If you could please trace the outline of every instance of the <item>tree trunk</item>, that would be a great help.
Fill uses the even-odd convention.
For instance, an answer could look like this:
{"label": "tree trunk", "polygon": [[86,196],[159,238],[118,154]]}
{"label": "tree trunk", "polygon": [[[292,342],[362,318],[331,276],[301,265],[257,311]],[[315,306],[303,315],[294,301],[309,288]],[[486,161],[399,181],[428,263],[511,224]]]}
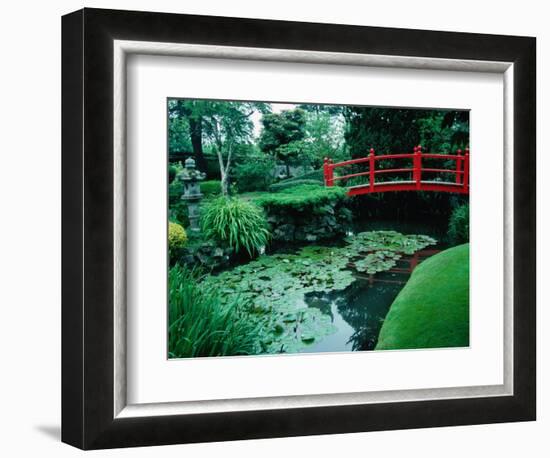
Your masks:
{"label": "tree trunk", "polygon": [[224,164],[223,155],[222,151],[221,146],[218,145],[216,149],[217,149],[217,153],[219,164],[221,180],[221,191],[223,196],[228,196],[229,187],[228,184],[228,175],[227,173],[228,169],[228,165]]}
{"label": "tree trunk", "polygon": [[221,186],[222,195],[226,196],[230,195],[229,194],[228,178],[226,173],[222,173]]}
{"label": "tree trunk", "polygon": [[202,118],[197,118],[189,117],[189,128],[191,141],[196,162],[197,169],[203,172],[207,173],[207,162],[203,152],[202,143]]}

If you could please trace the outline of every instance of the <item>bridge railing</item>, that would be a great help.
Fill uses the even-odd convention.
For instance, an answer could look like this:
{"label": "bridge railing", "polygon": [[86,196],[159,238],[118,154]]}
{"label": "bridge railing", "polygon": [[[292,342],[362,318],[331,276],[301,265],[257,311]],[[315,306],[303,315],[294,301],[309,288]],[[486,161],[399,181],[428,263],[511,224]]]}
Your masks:
{"label": "bridge railing", "polygon": [[[412,153],[376,155],[374,149],[371,148],[367,157],[335,163],[329,158],[324,159],[324,180],[326,186],[334,186],[335,182],[364,176],[368,178],[368,182],[354,187],[360,188],[360,192],[354,192],[354,194],[373,192],[399,190],[420,190],[451,191],[463,193],[469,193],[469,148],[465,149],[464,153],[459,149],[456,154],[445,154],[423,153],[420,145],[415,147]],[[455,161],[455,167],[451,169],[428,167],[423,167],[423,159],[434,159]],[[411,167],[389,168],[377,168],[377,162],[385,160],[404,160],[404,159],[412,161]],[[358,164],[368,164],[368,170],[360,172],[350,173],[343,175],[335,175],[335,169]],[[376,180],[377,175],[406,173],[411,174],[412,180],[380,181]],[[422,177],[424,173],[437,174],[454,174],[454,181],[423,181]]]}

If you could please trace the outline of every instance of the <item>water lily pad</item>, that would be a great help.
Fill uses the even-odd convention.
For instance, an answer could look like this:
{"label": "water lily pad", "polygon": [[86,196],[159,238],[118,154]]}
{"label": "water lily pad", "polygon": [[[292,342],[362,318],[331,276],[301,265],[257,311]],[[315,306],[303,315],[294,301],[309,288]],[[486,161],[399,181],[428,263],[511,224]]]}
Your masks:
{"label": "water lily pad", "polygon": [[267,331],[262,337],[261,347],[268,353],[295,352],[314,341],[318,341],[337,330],[331,322],[331,317],[315,307],[308,308],[303,298],[306,294],[316,292],[320,293],[343,290],[355,281],[354,271],[372,274],[391,269],[403,255],[411,254],[437,241],[425,235],[404,235],[394,231],[374,231],[359,233],[346,238],[346,245],[339,247],[313,246],[304,247],[295,254],[273,255],[263,255],[251,262],[204,279],[221,287],[222,295],[221,300],[224,304],[237,295],[244,301],[250,301],[250,313],[262,321],[262,327]]}

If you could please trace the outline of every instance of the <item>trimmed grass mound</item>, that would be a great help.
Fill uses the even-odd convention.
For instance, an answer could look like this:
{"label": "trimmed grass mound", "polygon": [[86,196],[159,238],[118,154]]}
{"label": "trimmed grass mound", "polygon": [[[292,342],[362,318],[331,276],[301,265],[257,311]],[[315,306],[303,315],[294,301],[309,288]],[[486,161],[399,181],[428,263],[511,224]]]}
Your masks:
{"label": "trimmed grass mound", "polygon": [[392,304],[381,330],[376,348],[376,350],[383,350],[455,347],[464,347],[469,345],[469,244],[464,244],[444,251],[426,260],[415,269],[409,280]]}

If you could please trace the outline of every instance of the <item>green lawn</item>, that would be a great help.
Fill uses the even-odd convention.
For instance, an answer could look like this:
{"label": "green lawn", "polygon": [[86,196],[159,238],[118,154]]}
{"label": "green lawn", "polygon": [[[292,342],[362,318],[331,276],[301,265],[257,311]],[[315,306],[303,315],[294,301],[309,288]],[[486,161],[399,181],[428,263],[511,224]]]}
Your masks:
{"label": "green lawn", "polygon": [[464,244],[444,251],[433,256],[419,265],[393,303],[382,327],[376,350],[454,347],[469,346],[469,244]]}

